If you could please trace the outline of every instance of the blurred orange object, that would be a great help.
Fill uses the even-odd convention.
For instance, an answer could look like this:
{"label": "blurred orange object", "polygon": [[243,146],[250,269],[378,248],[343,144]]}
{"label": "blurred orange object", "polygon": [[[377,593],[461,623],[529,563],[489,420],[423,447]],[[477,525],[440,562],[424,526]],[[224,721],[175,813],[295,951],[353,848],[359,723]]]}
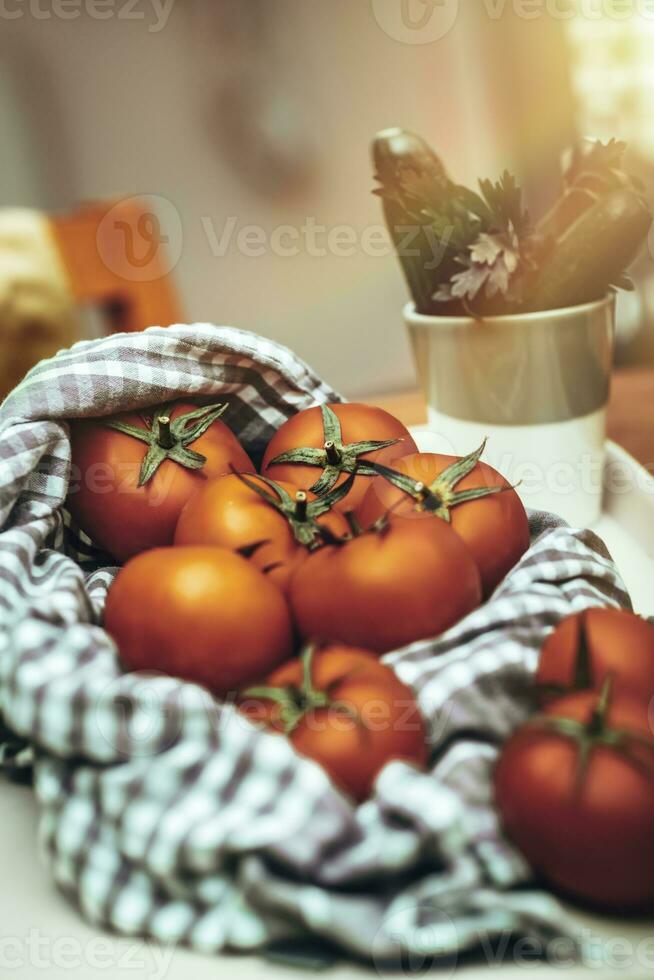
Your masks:
{"label": "blurred orange object", "polygon": [[[85,205],[72,212],[54,217],[32,209],[5,209],[0,211],[0,399],[7,395],[33,365],[86,336],[79,313],[84,309],[99,312],[105,332],[138,331],[153,325],[168,326],[183,319],[172,279],[172,270],[179,253],[179,240],[176,251],[160,227],[158,216],[146,200],[130,199]],[[170,224],[179,217],[167,214]]]}
{"label": "blurred orange object", "polygon": [[72,213],[51,217],[52,228],[76,303],[101,308],[107,318],[112,332],[141,330],[153,325],[166,326],[181,321],[182,315],[172,280],[172,249],[166,249],[169,239],[161,230],[158,217],[147,203],[136,198],[85,205]]}

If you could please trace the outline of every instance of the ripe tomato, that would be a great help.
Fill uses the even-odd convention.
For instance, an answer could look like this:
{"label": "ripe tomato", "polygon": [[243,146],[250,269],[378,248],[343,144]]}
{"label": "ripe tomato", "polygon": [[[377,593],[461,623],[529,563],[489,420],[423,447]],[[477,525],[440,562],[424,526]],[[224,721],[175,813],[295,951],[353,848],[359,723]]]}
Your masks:
{"label": "ripe tomato", "polygon": [[479,605],[481,598],[481,581],[474,559],[457,534],[443,521],[423,522],[399,518],[390,522],[381,530],[368,531],[343,544],[328,545],[313,553],[295,573],[290,584],[290,603],[302,638],[364,647],[382,653],[420,639],[437,636]]}
{"label": "ripe tomato", "polygon": [[287,604],[279,589],[244,558],[228,550],[212,547],[172,547],[148,551],[130,560],[118,574],[108,593],[104,622],[106,629],[117,643],[122,660],[131,670],[158,670],[206,686],[217,695],[224,695],[262,676],[292,654],[293,632]]}
{"label": "ripe tomato", "polygon": [[547,638],[542,648],[537,675],[537,682],[544,696],[558,696],[569,691],[600,687],[608,675],[613,677],[613,692],[629,694],[649,701],[654,695],[654,626],[628,611],[606,608],[591,608],[565,618]]}
{"label": "ripe tomato", "polygon": [[476,561],[480,571],[485,595],[489,595],[530,546],[529,525],[524,507],[517,493],[501,475],[489,465],[480,461],[483,445],[477,451],[464,458],[438,454],[421,453],[405,456],[392,464],[395,474],[387,472],[373,480],[357,512],[358,520],[366,527],[386,513],[423,518],[441,517],[448,521],[465,542]]}
{"label": "ripe tomato", "polygon": [[374,473],[366,464],[373,461],[390,465],[395,459],[417,449],[412,437],[403,424],[382,409],[357,403],[345,403],[314,407],[297,413],[278,430],[267,447],[262,464],[262,473],[276,480],[285,481],[321,494],[342,482],[357,467],[357,473],[350,494],[336,506],[344,510],[354,509],[360,502]]}
{"label": "ripe tomato", "polygon": [[654,742],[646,704],[622,695],[608,700],[609,681],[601,691],[571,694],[547,706],[545,712],[517,730],[504,747],[495,772],[495,796],[505,828],[535,870],[558,889],[596,905],[617,909],[638,907],[654,901],[654,848],[651,841],[654,824]]}
{"label": "ripe tomato", "polygon": [[367,651],[334,645],[315,652],[308,648],[301,658],[290,661],[271,674],[264,685],[242,693],[241,707],[251,719],[262,723],[272,730],[286,733],[298,752],[320,763],[336,783],[356,800],[361,801],[369,796],[378,773],[390,760],[403,760],[423,767],[427,762],[427,751],[425,729],[411,689],[402,683],[391,669],[381,664],[375,655]]}
{"label": "ripe tomato", "polygon": [[72,463],[75,478],[71,482],[67,504],[74,518],[94,542],[120,562],[148,549],[172,544],[175,528],[183,506],[207,478],[219,476],[233,469],[253,473],[256,469],[231,430],[218,419],[225,406],[215,405],[201,408],[189,403],[178,402],[172,405],[155,407],[142,414],[130,413],[111,418],[75,421],[71,423]]}
{"label": "ripe tomato", "polygon": [[278,484],[261,477],[241,477],[237,475],[228,475],[207,482],[188,502],[182,512],[175,534],[175,544],[184,545],[208,544],[222,546],[246,555],[286,593],[293,572],[321,542],[320,528],[326,528],[339,538],[349,533],[349,524],[342,513],[330,509],[330,495],[320,498],[291,484]]}

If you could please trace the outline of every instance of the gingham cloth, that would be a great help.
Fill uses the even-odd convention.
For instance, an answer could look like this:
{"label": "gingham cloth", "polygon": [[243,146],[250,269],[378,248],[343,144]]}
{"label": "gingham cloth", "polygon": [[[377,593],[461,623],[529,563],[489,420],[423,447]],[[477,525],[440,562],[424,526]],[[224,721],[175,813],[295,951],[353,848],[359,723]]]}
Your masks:
{"label": "gingham cloth", "polygon": [[564,615],[594,605],[630,606],[626,591],[602,543],[591,532],[571,530],[546,514],[531,515],[532,547],[489,602],[437,640],[416,643],[383,658],[416,693],[430,732],[432,751],[428,773],[394,762],[379,775],[372,799],[357,808],[336,790],[320,766],[296,755],[288,740],[256,730],[229,704],[219,704],[201,688],[163,676],[123,675],[115,646],[101,626],[105,592],[117,570],[94,556],[90,542],[73,529],[63,509],[70,464],[67,419],[138,408],[183,395],[215,395],[230,401],[225,419],[256,458],[276,428],[299,409],[339,397],[290,351],[248,332],[198,323],[81,343],[34,368],[0,410],[0,703],[6,724],[35,747],[34,786],[40,809],[40,840],[54,878],[92,922],[124,932],[183,942],[204,951],[262,949],[312,936],[382,965],[404,954],[451,956],[509,934],[540,939],[568,933],[557,901],[529,887],[529,869],[501,834],[491,798],[491,769],[501,742],[532,710],[529,684],[543,637]]}

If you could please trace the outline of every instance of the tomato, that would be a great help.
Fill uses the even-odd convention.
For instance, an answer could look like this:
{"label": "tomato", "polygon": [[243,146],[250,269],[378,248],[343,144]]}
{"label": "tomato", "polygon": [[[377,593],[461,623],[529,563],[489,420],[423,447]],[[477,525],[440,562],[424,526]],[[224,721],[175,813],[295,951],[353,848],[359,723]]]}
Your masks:
{"label": "tomato", "polygon": [[326,546],[313,553],[293,575],[289,596],[296,623],[303,638],[363,647],[382,653],[424,638],[437,636],[479,605],[481,598],[481,583],[477,565],[460,538],[444,521],[414,521],[400,518],[389,523],[381,530],[365,532],[344,544]]}
{"label": "tomato", "polygon": [[208,544],[221,546],[245,554],[283,590],[287,591],[291,576],[295,570],[321,542],[320,527],[339,537],[349,534],[349,524],[342,513],[329,509],[329,497],[320,498],[291,484],[277,484],[260,477],[244,477],[229,475],[206,482],[184,507],[175,534],[175,544],[186,545]]}
{"label": "tomato", "polygon": [[[178,402],[173,405],[152,408],[142,414],[130,413],[111,418],[75,421],[71,423],[72,464],[79,485],[70,487],[67,504],[73,517],[94,542],[120,562],[148,549],[172,544],[175,528],[183,506],[206,479],[227,473],[232,469],[253,473],[255,469],[247,454],[229,428],[217,418],[226,406],[209,406],[202,408],[189,403]],[[170,425],[160,424],[160,419],[170,419]]]}
{"label": "tomato", "polygon": [[158,670],[205,686],[220,697],[264,675],[292,654],[293,632],[288,606],[280,590],[248,560],[228,550],[214,547],[172,547],[148,551],[130,560],[119,572],[108,593],[104,622],[105,628],[117,643],[122,660],[130,670]]}
{"label": "tomato", "polygon": [[654,901],[654,848],[651,841],[654,824],[654,741],[646,704],[623,695],[608,699],[610,680],[601,692],[584,692],[566,696],[548,706],[543,713],[516,731],[504,747],[495,772],[495,797],[506,830],[536,872],[558,889],[597,906],[617,909],[638,908]]}
{"label": "tomato", "polygon": [[465,458],[438,454],[420,453],[409,455],[395,461],[392,468],[396,474],[381,475],[372,481],[356,515],[365,527],[387,512],[407,517],[427,518],[444,517],[464,541],[478,564],[485,595],[489,595],[525,552],[530,542],[528,519],[523,504],[514,489],[493,467],[480,461],[483,446]]}
{"label": "tomato", "polygon": [[613,678],[613,690],[649,700],[654,696],[654,626],[628,611],[606,608],[591,608],[565,618],[547,638],[542,648],[536,680],[544,695],[553,694],[557,696],[568,691],[600,687],[608,674]]}
{"label": "tomato", "polygon": [[391,669],[381,664],[376,656],[368,651],[334,645],[315,652],[309,647],[300,659],[290,661],[271,674],[263,686],[243,693],[240,706],[252,720],[261,722],[273,731],[285,732],[298,752],[320,763],[336,784],[360,802],[369,796],[378,773],[390,760],[403,760],[422,767],[428,762],[425,729],[411,689],[402,683]]}
{"label": "tomato", "polygon": [[287,421],[274,435],[265,452],[261,472],[275,480],[285,481],[321,494],[341,482],[357,467],[357,475],[349,495],[336,506],[344,510],[354,509],[360,502],[374,473],[366,464],[373,461],[390,465],[395,459],[418,449],[404,425],[388,413],[376,407],[354,403],[341,403],[304,409]]}

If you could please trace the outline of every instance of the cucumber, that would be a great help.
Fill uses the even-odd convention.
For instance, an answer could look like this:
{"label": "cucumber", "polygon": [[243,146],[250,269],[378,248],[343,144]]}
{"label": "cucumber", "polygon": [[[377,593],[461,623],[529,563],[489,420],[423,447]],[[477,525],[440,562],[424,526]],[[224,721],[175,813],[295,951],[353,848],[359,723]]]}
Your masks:
{"label": "cucumber", "polygon": [[403,168],[410,168],[418,171],[431,172],[435,178],[448,182],[445,169],[440,159],[426,142],[420,137],[408,131],[397,128],[390,128],[378,132],[372,143],[372,155],[376,173],[383,184],[387,185],[398,180]]}
{"label": "cucumber", "polygon": [[599,199],[603,197],[611,190],[619,186],[635,189],[631,179],[626,174],[617,172],[610,175],[610,184],[607,177],[591,173],[580,177],[566,188],[551,208],[539,222],[536,229],[541,236],[550,236],[557,238],[564,234],[567,228]]}
{"label": "cucumber", "polygon": [[413,171],[447,187],[450,183],[443,164],[426,142],[416,135],[398,128],[379,131],[372,144],[372,155],[377,178],[382,186],[377,192],[382,199],[384,216],[417,312],[430,313],[434,307],[432,296],[439,284],[438,270],[433,267],[434,257],[433,240],[425,234],[424,227],[429,222],[406,210],[401,201],[401,181],[403,171]]}
{"label": "cucumber", "polygon": [[524,307],[524,312],[529,312],[573,306],[602,297],[611,284],[619,281],[624,270],[635,258],[651,226],[651,215],[643,198],[631,188],[620,187],[610,191],[584,211],[566,230],[540,265],[533,290],[528,297]]}
{"label": "cucumber", "polygon": [[[469,313],[485,316],[538,311],[577,305],[603,296],[610,287],[625,287],[624,271],[634,259],[651,226],[651,214],[635,178],[622,171],[621,161],[625,146],[615,141],[578,151],[564,177],[564,192],[536,226],[530,226],[514,179],[507,172],[497,184],[481,180],[481,195],[451,181],[441,161],[428,144],[417,135],[398,128],[380,131],[373,141],[372,152],[385,219],[418,313],[442,315]],[[518,235],[521,259],[509,290],[490,297],[482,290],[470,301],[435,302],[433,295],[470,261],[470,247],[482,233]],[[487,273],[477,262],[479,274]]]}

